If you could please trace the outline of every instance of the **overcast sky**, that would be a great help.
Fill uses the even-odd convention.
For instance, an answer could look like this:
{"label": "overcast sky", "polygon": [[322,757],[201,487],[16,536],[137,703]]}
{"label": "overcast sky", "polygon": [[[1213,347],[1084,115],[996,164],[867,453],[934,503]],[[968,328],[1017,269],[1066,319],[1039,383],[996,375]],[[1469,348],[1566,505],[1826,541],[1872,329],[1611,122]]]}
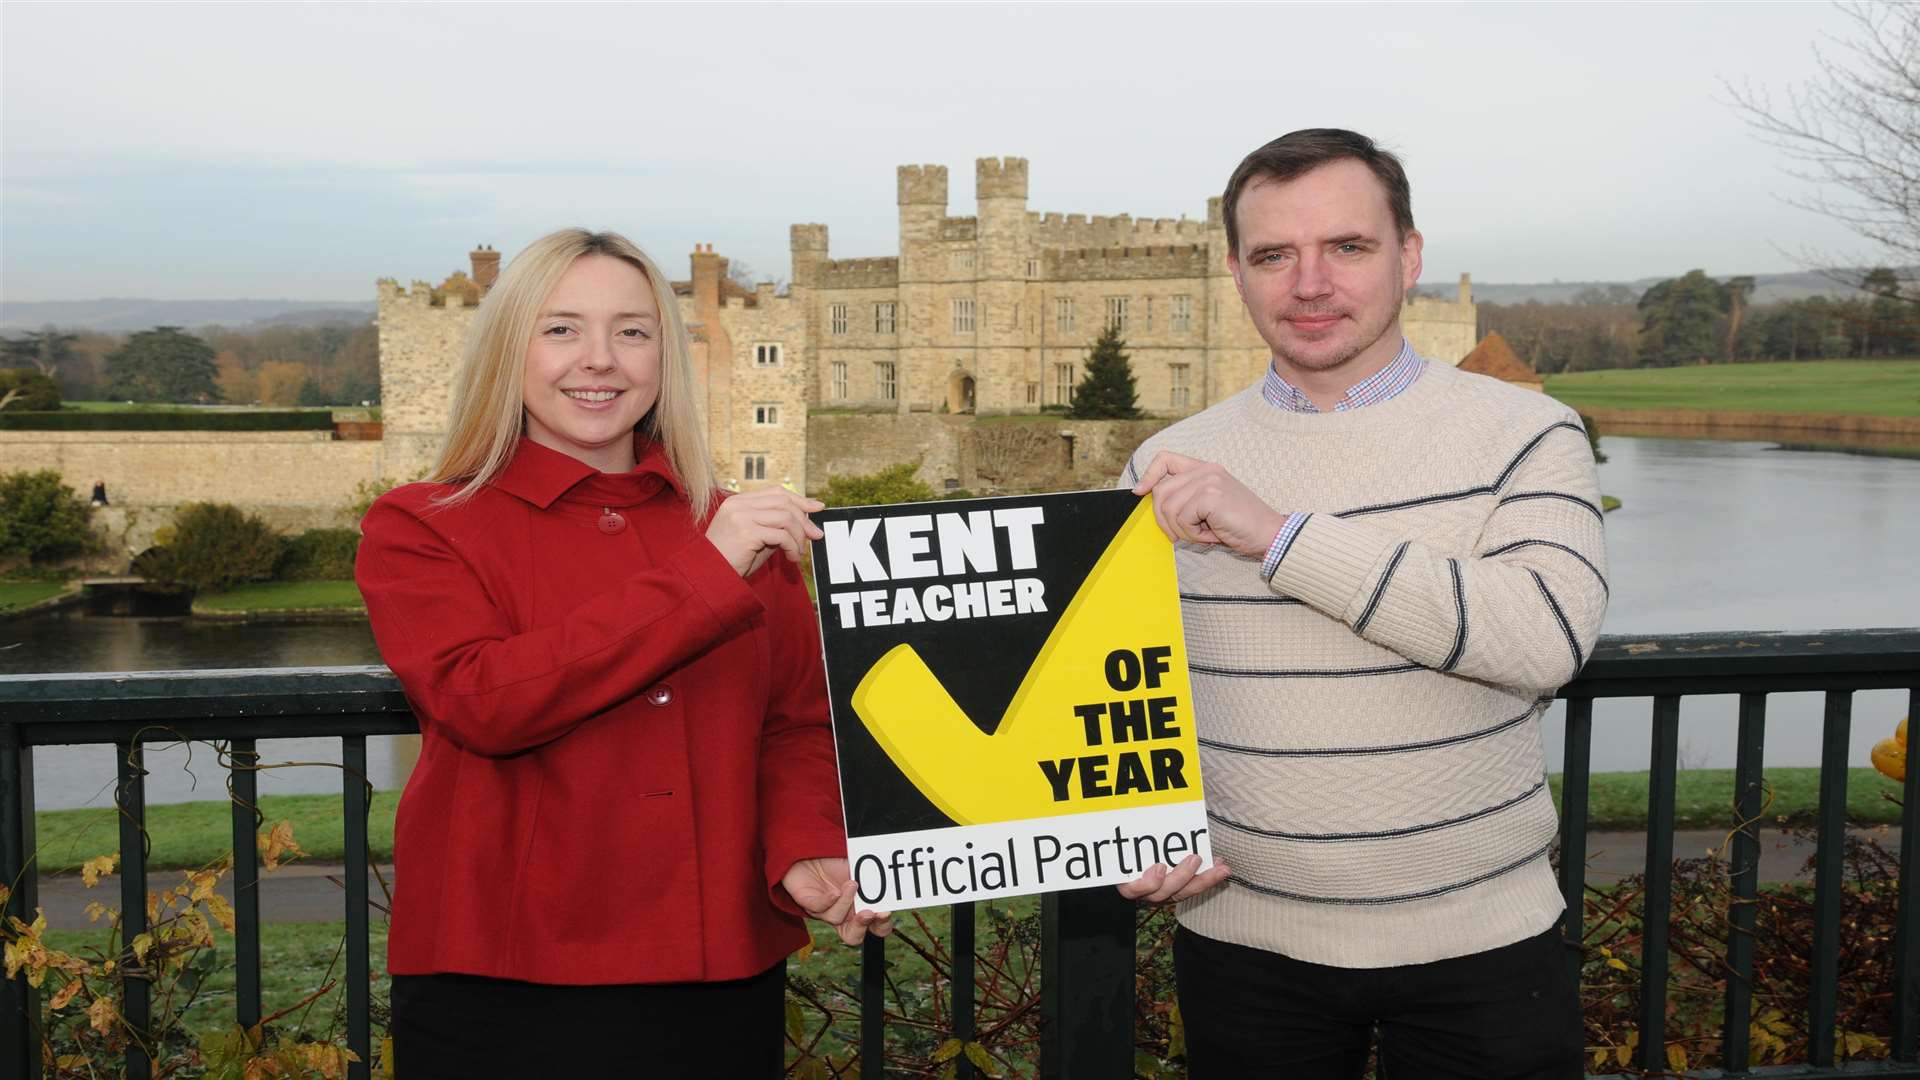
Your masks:
{"label": "overcast sky", "polygon": [[480,241],[508,253],[552,227],[575,224],[624,230],[679,276],[695,243],[708,242],[767,277],[786,277],[788,224],[826,222],[835,258],[895,254],[894,166],[927,161],[951,168],[950,213],[973,214],[973,159],[1004,154],[1030,159],[1032,210],[1198,218],[1244,152],[1294,127],[1343,126],[1369,133],[1405,157],[1426,242],[1426,281],[1626,280],[1701,267],[1716,275],[1792,270],[1802,248],[1868,257],[1843,229],[1781,201],[1803,188],[1722,102],[1721,78],[1784,90],[1813,74],[1812,45],[1851,26],[1840,12],[1821,4],[1284,6],[970,5],[591,6],[270,4],[109,6],[0,4],[0,298],[25,301],[104,297],[370,300],[376,277],[442,279]]}

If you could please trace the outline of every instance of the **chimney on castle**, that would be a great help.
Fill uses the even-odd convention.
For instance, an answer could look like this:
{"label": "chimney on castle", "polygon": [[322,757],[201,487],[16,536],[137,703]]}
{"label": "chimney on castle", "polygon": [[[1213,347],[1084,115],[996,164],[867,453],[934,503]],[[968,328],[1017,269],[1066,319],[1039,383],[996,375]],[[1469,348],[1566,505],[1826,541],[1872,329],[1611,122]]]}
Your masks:
{"label": "chimney on castle", "polygon": [[470,253],[471,269],[471,277],[474,282],[483,292],[490,289],[499,276],[500,254],[488,245],[482,244]]}
{"label": "chimney on castle", "polygon": [[1458,291],[1458,303],[1464,304],[1472,304],[1472,287],[1469,273],[1463,272],[1460,276]]}
{"label": "chimney on castle", "polygon": [[717,312],[723,301],[722,282],[727,275],[728,259],[716,254],[711,243],[702,244],[696,243],[691,259],[693,299],[696,316],[704,321],[717,317]]}

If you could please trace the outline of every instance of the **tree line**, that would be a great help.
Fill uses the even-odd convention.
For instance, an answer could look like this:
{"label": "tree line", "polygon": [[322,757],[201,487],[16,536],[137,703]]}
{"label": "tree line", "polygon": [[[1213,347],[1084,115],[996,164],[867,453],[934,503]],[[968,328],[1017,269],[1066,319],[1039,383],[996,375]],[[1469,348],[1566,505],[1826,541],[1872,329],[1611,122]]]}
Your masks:
{"label": "tree line", "polygon": [[0,368],[13,369],[15,383],[37,374],[32,381],[58,393],[58,399],[131,401],[141,403],[300,405],[309,406],[379,404],[378,329],[367,323],[234,329],[213,326],[191,331],[175,326],[161,326],[124,335],[89,331],[69,332],[52,327],[0,337]]}
{"label": "tree line", "polygon": [[1755,280],[1747,275],[1716,279],[1699,270],[1658,282],[1637,296],[1625,286],[1586,289],[1564,303],[1479,304],[1479,336],[1497,331],[1541,373],[1726,362],[1920,356],[1920,307],[1902,291],[1910,287],[1892,270],[1881,266],[1860,274],[1858,296],[1820,296],[1758,304],[1751,303]]}

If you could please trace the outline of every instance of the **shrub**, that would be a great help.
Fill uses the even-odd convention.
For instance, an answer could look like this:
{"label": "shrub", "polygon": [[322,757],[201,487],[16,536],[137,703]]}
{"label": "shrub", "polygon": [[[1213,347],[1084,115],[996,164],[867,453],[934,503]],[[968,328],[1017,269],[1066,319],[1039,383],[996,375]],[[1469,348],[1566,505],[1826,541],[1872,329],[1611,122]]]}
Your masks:
{"label": "shrub", "polygon": [[1589,439],[1591,449],[1595,463],[1599,464],[1607,462],[1607,456],[1600,450],[1600,433],[1597,420],[1588,414],[1580,413],[1579,418]]}
{"label": "shrub", "polygon": [[165,546],[145,553],[136,561],[134,571],[151,580],[216,592],[242,582],[271,579],[285,540],[262,520],[225,503],[195,503],[182,506],[175,515],[172,533]]}
{"label": "shrub", "polygon": [[8,413],[58,410],[61,406],[61,398],[57,384],[51,377],[32,369],[0,369],[0,401],[7,402],[3,407]]}
{"label": "shrub", "polygon": [[324,528],[308,530],[287,540],[274,571],[274,577],[281,581],[352,580],[355,556],[360,537],[358,531],[351,528]]}
{"label": "shrub", "polygon": [[820,498],[828,507],[878,505],[935,500],[937,496],[933,488],[915,476],[920,463],[915,461],[902,463],[869,475],[832,476]]}
{"label": "shrub", "polygon": [[61,482],[60,474],[50,470],[0,474],[0,555],[24,556],[35,560],[91,551],[96,542],[89,525],[93,507]]}

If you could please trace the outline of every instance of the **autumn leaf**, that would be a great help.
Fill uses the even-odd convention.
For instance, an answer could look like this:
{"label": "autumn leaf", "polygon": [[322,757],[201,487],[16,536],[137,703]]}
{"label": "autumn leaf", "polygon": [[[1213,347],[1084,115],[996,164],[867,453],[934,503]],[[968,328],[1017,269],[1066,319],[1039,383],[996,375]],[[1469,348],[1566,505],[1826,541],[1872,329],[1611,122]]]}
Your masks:
{"label": "autumn leaf", "polygon": [[1676,1071],[1685,1072],[1688,1068],[1688,1056],[1684,1047],[1678,1044],[1669,1044],[1666,1049],[1666,1057],[1670,1068]]}
{"label": "autumn leaf", "polygon": [[90,888],[97,886],[101,877],[113,873],[119,859],[119,854],[103,854],[87,860],[82,864],[81,871],[82,879],[85,887]]}
{"label": "autumn leaf", "polygon": [[222,895],[214,894],[206,899],[206,907],[213,917],[226,932],[232,935],[235,931],[235,917],[232,907]]}
{"label": "autumn leaf", "polygon": [[111,910],[98,901],[91,901],[86,906],[84,910],[88,917],[90,922],[96,922]]}
{"label": "autumn leaf", "polygon": [[394,1080],[395,1076],[394,1067],[393,1041],[390,1035],[381,1039],[379,1052],[380,1066],[373,1074],[376,1080]]}
{"label": "autumn leaf", "polygon": [[93,1030],[103,1035],[109,1034],[110,1030],[118,1015],[112,1000],[106,997],[99,997],[86,1009],[89,1023]]}
{"label": "autumn leaf", "polygon": [[1618,958],[1613,958],[1606,961],[1607,967],[1622,971],[1630,971],[1629,966],[1622,960]]}
{"label": "autumn leaf", "polygon": [[937,1048],[932,1056],[932,1060],[936,1063],[944,1063],[952,1061],[959,1056],[963,1048],[962,1042],[957,1039],[948,1039]]}
{"label": "autumn leaf", "polygon": [[813,955],[814,946],[810,937],[807,942],[792,954],[792,959],[796,962],[803,962]]}
{"label": "autumn leaf", "polygon": [[992,1078],[996,1075],[993,1070],[994,1062],[991,1056],[984,1046],[976,1042],[967,1042],[964,1048],[964,1053],[967,1059],[984,1075]]}
{"label": "autumn leaf", "polygon": [[277,869],[282,859],[306,855],[294,840],[293,828],[290,822],[283,820],[273,825],[266,836],[257,838],[265,868],[269,870]]}
{"label": "autumn leaf", "polygon": [[789,996],[785,1003],[784,1023],[786,1036],[797,1045],[803,1045],[805,1038],[804,1015],[798,1000]]}
{"label": "autumn leaf", "polygon": [[83,980],[78,978],[72,978],[53,997],[49,1003],[49,1009],[56,1011],[65,1007],[78,995],[84,984]]}
{"label": "autumn leaf", "polygon": [[152,933],[141,933],[132,940],[131,947],[138,961],[144,962],[146,954],[150,949],[154,941]]}
{"label": "autumn leaf", "polygon": [[210,871],[203,870],[188,873],[187,877],[192,889],[188,897],[191,902],[200,902],[213,895],[218,878],[216,874]]}

